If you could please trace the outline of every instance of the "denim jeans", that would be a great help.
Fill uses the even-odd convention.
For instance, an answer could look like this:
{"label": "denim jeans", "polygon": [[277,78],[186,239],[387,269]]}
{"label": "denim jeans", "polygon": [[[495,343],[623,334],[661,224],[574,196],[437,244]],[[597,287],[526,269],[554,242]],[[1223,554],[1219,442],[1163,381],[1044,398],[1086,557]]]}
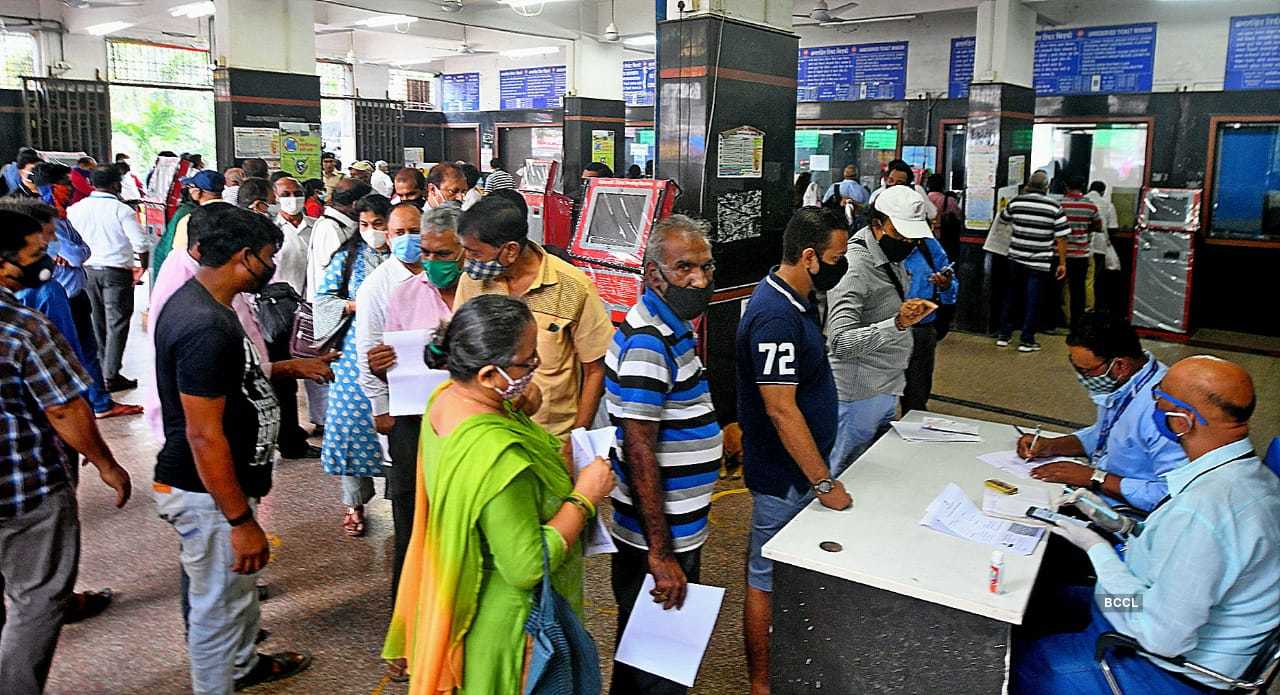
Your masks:
{"label": "denim jeans", "polygon": [[752,588],[766,592],[772,592],[772,575],[773,561],[763,556],[762,547],[815,498],[812,490],[801,491],[791,490],[784,498],[752,491],[753,504],[748,549],[748,585]]}
{"label": "denim jeans", "polygon": [[890,422],[896,414],[898,398],[890,393],[856,401],[840,401],[838,405],[838,424],[835,444],[828,459],[832,478],[838,476],[859,457],[883,434],[890,429]]}
{"label": "denim jeans", "polygon": [[1010,260],[1008,264],[1009,273],[1006,298],[1002,311],[1001,326],[998,336],[1006,340],[1011,337],[1017,320],[1021,318],[1021,343],[1026,344],[1035,344],[1035,335],[1044,285],[1051,280],[1050,272],[1036,270],[1016,261]]}
{"label": "denim jeans", "polygon": [[188,594],[190,606],[187,638],[193,691],[197,694],[231,695],[235,679],[247,675],[257,662],[255,642],[260,626],[260,610],[254,575],[237,574],[230,569],[234,559],[230,540],[231,528],[209,494],[190,492],[158,485],[154,494],[159,516],[173,526],[180,538],[182,567],[189,580]]}

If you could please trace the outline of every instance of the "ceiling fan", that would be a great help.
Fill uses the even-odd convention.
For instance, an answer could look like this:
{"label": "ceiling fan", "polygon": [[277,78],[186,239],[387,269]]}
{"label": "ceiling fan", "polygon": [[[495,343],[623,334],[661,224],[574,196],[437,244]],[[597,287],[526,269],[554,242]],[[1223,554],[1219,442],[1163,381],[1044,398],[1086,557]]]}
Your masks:
{"label": "ceiling fan", "polygon": [[74,9],[86,9],[139,6],[145,4],[143,0],[62,0],[63,4],[68,7]]}
{"label": "ceiling fan", "polygon": [[826,0],[816,0],[813,6],[807,14],[793,14],[793,18],[812,20],[808,22],[795,22],[794,26],[811,26],[846,21],[846,18],[837,16],[841,11],[859,6],[859,2],[848,2],[833,8],[829,8]]}
{"label": "ceiling fan", "polygon": [[468,42],[467,33],[467,28],[464,24],[463,29],[463,38],[461,43],[458,47],[449,49],[460,55],[481,55],[498,53],[497,51],[483,50],[477,50]]}

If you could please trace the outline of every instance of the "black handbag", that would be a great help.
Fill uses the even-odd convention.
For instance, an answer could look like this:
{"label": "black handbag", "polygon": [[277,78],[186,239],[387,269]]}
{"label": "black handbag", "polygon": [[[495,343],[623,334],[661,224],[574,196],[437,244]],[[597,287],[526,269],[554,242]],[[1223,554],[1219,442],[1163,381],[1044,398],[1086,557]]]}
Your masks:
{"label": "black handbag", "polygon": [[258,320],[265,340],[269,343],[276,344],[290,337],[295,318],[304,299],[287,283],[277,282],[268,285],[257,297]]}
{"label": "black handbag", "polygon": [[[340,351],[343,341],[354,320],[354,314],[348,314],[340,321],[335,329],[326,335],[316,335],[314,331],[314,317],[311,303],[300,300],[297,312],[293,318],[289,344],[290,352],[294,357],[303,358],[319,357],[334,351]],[[359,245],[347,245],[347,255],[344,259],[342,282],[338,295],[341,299],[350,300],[350,283]]]}

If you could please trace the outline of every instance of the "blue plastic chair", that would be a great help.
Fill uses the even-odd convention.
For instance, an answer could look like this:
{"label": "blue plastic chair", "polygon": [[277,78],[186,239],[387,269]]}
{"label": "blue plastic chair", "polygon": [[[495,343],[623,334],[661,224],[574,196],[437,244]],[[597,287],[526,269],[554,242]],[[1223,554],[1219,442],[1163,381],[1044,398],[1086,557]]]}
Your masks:
{"label": "blue plastic chair", "polygon": [[1280,436],[1273,439],[1262,462],[1273,472],[1280,477]]}

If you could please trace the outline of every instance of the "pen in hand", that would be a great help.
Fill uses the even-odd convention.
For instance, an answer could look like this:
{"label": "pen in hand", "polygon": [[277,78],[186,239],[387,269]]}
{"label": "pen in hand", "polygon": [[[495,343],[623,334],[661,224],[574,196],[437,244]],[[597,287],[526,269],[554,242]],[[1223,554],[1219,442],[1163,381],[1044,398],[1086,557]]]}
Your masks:
{"label": "pen in hand", "polygon": [[1033,438],[1028,448],[1028,460],[1035,458],[1034,454],[1039,437],[1040,438],[1042,429],[1040,425],[1037,425]]}

